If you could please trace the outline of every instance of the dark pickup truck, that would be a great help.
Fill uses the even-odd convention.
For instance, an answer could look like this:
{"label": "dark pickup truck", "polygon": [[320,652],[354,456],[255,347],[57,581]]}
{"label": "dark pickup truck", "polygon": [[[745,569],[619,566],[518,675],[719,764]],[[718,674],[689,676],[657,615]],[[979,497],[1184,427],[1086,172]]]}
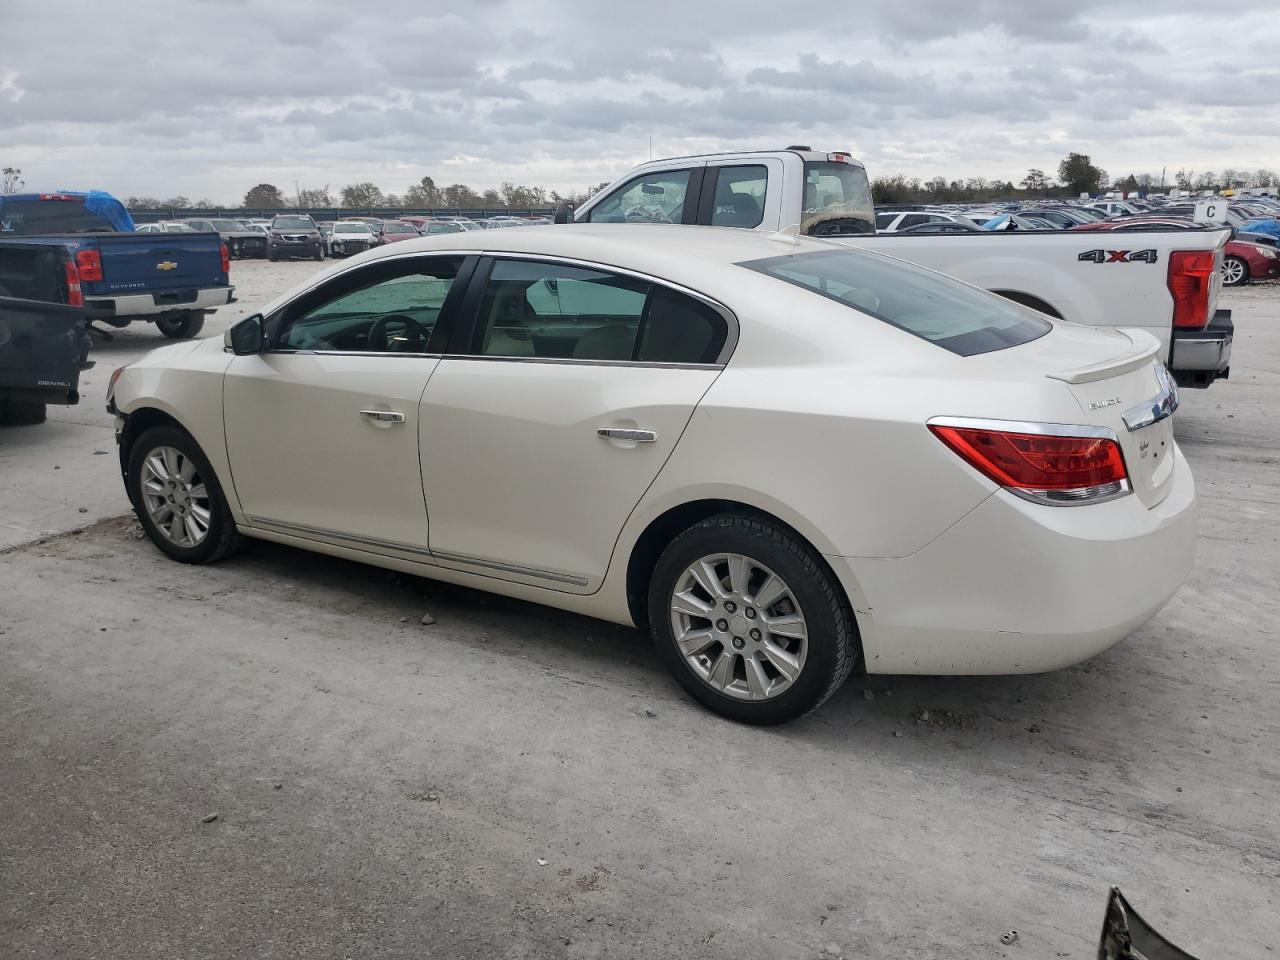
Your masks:
{"label": "dark pickup truck", "polygon": [[198,335],[208,312],[234,301],[228,250],[216,233],[137,233],[126,209],[111,195],[95,191],[85,193],[32,194],[0,196],[0,243],[19,238],[28,242],[62,246],[70,252],[79,272],[86,318],[120,328],[136,321],[153,322],[165,336],[180,340]]}
{"label": "dark pickup truck", "polygon": [[0,424],[11,425],[43,422],[47,404],[75,404],[79,401],[78,386],[80,372],[93,365],[88,359],[89,342],[78,270],[69,251],[58,245],[0,240]]}

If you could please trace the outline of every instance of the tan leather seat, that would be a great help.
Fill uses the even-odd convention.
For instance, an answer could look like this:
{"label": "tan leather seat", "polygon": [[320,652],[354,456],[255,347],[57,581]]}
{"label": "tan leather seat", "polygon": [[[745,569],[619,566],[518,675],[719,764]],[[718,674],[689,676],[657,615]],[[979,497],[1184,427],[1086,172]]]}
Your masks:
{"label": "tan leather seat", "polygon": [[634,346],[635,330],[628,324],[621,322],[609,322],[590,331],[580,338],[574,349],[573,358],[612,361],[623,361],[631,359]]}

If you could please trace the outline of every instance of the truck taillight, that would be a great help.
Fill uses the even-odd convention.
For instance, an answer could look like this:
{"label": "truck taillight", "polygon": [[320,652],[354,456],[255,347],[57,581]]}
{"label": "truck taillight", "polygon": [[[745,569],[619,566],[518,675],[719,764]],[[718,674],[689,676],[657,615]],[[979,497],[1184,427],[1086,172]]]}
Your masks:
{"label": "truck taillight", "polygon": [[1178,328],[1202,328],[1210,321],[1209,310],[1211,286],[1218,273],[1215,251],[1174,251],[1170,257],[1167,284],[1174,301],[1173,327]]}
{"label": "truck taillight", "polygon": [[64,264],[64,272],[68,295],[67,302],[69,306],[79,307],[84,305],[80,274],[74,262],[67,260]]}
{"label": "truck taillight", "polygon": [[[994,427],[939,418],[929,422],[929,429],[961,458],[993,481],[1025,499],[1053,505],[1083,504],[1113,498],[1130,490],[1123,453],[1114,437],[1009,431]],[[1092,432],[1089,428],[1081,428],[1081,433]]]}
{"label": "truck taillight", "polygon": [[828,154],[827,159],[831,162],[840,162],[847,163],[852,162],[852,155],[846,152],[833,152]]}
{"label": "truck taillight", "polygon": [[229,274],[230,270],[230,257],[228,248],[226,244],[222,243],[220,246],[221,264],[221,272],[224,274]]}
{"label": "truck taillight", "polygon": [[75,262],[81,281],[94,282],[103,280],[103,271],[100,251],[94,247],[77,251],[75,255]]}

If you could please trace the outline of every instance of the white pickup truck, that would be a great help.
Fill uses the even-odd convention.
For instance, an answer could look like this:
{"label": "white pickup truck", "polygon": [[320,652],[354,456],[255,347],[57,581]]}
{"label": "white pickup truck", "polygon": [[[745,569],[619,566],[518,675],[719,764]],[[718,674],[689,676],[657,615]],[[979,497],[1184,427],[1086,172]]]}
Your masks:
{"label": "white pickup truck", "polygon": [[1144,329],[1160,341],[1163,360],[1181,386],[1202,387],[1229,375],[1233,328],[1229,310],[1218,310],[1223,248],[1231,234],[1227,229],[1130,231],[1122,233],[1067,232],[875,235],[872,198],[864,166],[846,152],[821,153],[802,146],[784,149],[673,158],[645,163],[594,196],[572,214],[576,222],[676,223],[796,232],[864,247],[942,272],[1058,318],[1086,325]]}

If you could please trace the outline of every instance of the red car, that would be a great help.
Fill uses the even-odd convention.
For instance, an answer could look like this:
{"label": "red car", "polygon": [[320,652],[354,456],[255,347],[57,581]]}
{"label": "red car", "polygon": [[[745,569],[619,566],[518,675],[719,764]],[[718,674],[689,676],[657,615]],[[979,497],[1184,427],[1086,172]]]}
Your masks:
{"label": "red car", "polygon": [[383,222],[381,235],[377,245],[384,245],[399,241],[417,238],[422,236],[418,229],[411,223],[399,220],[388,220]]}
{"label": "red car", "polygon": [[[1223,282],[1225,286],[1242,285],[1251,281],[1280,278],[1280,258],[1275,247],[1234,239],[1226,243],[1222,267]],[[1153,228],[1184,229],[1200,229],[1199,225],[1186,219],[1148,215],[1118,218],[1076,226],[1070,229],[1083,231],[1096,230],[1114,231],[1129,230],[1148,230]]]}

